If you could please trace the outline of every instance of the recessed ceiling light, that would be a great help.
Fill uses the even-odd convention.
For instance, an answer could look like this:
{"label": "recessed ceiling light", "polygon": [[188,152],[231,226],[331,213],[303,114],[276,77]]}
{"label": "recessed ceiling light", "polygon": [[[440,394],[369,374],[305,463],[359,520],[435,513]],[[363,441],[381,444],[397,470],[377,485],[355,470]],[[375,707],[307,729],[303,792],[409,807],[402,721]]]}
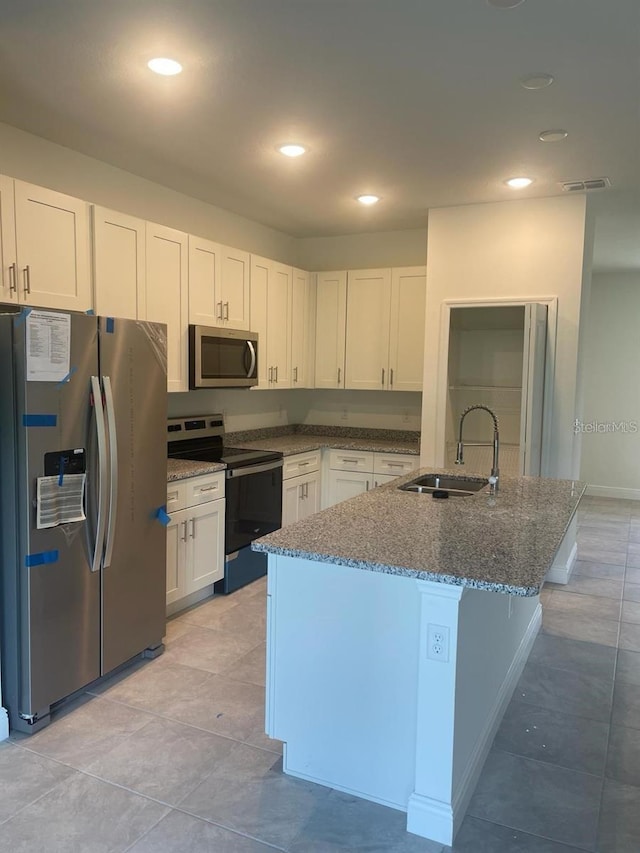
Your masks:
{"label": "recessed ceiling light", "polygon": [[306,153],[307,149],[305,146],[298,144],[286,144],[278,147],[278,151],[284,155],[291,158],[295,158],[300,156]]}
{"label": "recessed ceiling light", "polygon": [[506,185],[513,189],[522,189],[527,187],[533,183],[533,179],[526,177],[513,177],[505,181]]}
{"label": "recessed ceiling light", "polygon": [[546,88],[554,83],[554,78],[552,75],[544,73],[531,74],[520,79],[520,83],[523,88],[530,90],[536,90]]}
{"label": "recessed ceiling light", "polygon": [[568,131],[561,129],[557,129],[555,130],[550,130],[542,131],[539,135],[539,140],[543,142],[553,143],[562,141],[568,137]]}
{"label": "recessed ceiling light", "polygon": [[357,201],[366,206],[370,206],[375,204],[381,199],[378,196],[370,194],[363,194],[356,197]]}
{"label": "recessed ceiling light", "polygon": [[489,5],[499,8],[513,8],[517,6],[522,4],[525,0],[488,0]]}
{"label": "recessed ceiling light", "polygon": [[153,58],[147,63],[149,68],[156,73],[166,76],[172,76],[178,74],[182,71],[182,65],[175,60],[168,58],[162,58]]}

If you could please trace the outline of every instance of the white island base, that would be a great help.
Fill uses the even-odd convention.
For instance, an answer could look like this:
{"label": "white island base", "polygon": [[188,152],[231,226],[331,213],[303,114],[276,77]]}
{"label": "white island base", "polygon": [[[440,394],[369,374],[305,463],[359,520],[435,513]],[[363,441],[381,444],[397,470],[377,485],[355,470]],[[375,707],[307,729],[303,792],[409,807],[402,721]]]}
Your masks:
{"label": "white island base", "polygon": [[268,576],[267,675],[266,726],[268,736],[284,741],[284,772],[407,812],[407,831],[450,845],[464,816],[491,743],[541,624],[540,597],[520,597],[270,553]]}

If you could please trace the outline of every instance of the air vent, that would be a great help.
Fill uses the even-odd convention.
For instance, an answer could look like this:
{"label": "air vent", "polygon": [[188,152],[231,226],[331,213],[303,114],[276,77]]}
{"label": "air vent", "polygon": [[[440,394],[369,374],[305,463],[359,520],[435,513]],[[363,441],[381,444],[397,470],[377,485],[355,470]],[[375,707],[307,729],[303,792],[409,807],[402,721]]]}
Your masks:
{"label": "air vent", "polygon": [[610,187],[611,183],[609,179],[605,177],[601,178],[591,179],[580,181],[570,181],[561,183],[562,189],[567,192],[589,191],[605,189]]}

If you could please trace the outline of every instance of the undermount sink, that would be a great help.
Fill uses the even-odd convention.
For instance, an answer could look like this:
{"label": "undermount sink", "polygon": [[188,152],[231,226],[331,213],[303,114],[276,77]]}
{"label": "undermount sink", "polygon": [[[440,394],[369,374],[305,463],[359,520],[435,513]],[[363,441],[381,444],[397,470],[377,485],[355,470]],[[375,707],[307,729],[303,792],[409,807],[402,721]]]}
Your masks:
{"label": "undermount sink", "polygon": [[427,474],[406,483],[398,487],[401,490],[427,494],[440,493],[446,493],[450,496],[469,496],[485,488],[488,484],[488,479],[480,477],[470,477],[434,474]]}

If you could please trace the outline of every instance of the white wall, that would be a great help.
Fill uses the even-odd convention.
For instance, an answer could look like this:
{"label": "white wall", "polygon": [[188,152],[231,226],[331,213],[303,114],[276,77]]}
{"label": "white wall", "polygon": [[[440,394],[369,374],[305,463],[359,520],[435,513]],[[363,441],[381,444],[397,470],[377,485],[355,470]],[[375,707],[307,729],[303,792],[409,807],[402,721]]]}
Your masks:
{"label": "white wall", "polygon": [[225,427],[228,432],[298,423],[334,426],[406,430],[420,430],[421,395],[415,392],[351,391],[314,389],[306,390],[253,391],[248,389],[202,390],[167,395],[169,416],[181,416],[219,412],[225,414]]}
{"label": "white wall", "polygon": [[291,236],[134,175],[123,170],[10,126],[0,123],[0,172],[9,176],[50,188],[100,205],[293,265],[297,265],[298,241]]}
{"label": "white wall", "polygon": [[[585,425],[599,423],[601,431],[583,432],[580,477],[590,484],[590,492],[607,496],[640,498],[640,337],[638,326],[640,315],[640,271],[593,275],[589,315],[586,323],[583,368],[585,379],[585,401],[583,418]],[[614,428],[608,424],[638,423],[637,431],[606,431]],[[594,425],[585,429],[599,429]]]}
{"label": "white wall", "polygon": [[397,266],[417,266],[426,264],[427,233],[425,216],[425,228],[400,231],[392,231],[356,234],[332,237],[302,238],[298,240],[299,265],[303,268],[314,271],[372,268],[383,268]]}
{"label": "white wall", "polygon": [[573,423],[577,413],[578,332],[583,281],[586,223],[586,198],[582,195],[465,206],[432,210],[429,217],[425,358],[422,427],[422,465],[437,464],[442,454],[436,435],[440,416],[437,412],[441,309],[444,300],[523,299],[558,297],[557,345],[553,394],[549,459],[544,473],[551,476],[577,477],[577,461],[573,457]]}

